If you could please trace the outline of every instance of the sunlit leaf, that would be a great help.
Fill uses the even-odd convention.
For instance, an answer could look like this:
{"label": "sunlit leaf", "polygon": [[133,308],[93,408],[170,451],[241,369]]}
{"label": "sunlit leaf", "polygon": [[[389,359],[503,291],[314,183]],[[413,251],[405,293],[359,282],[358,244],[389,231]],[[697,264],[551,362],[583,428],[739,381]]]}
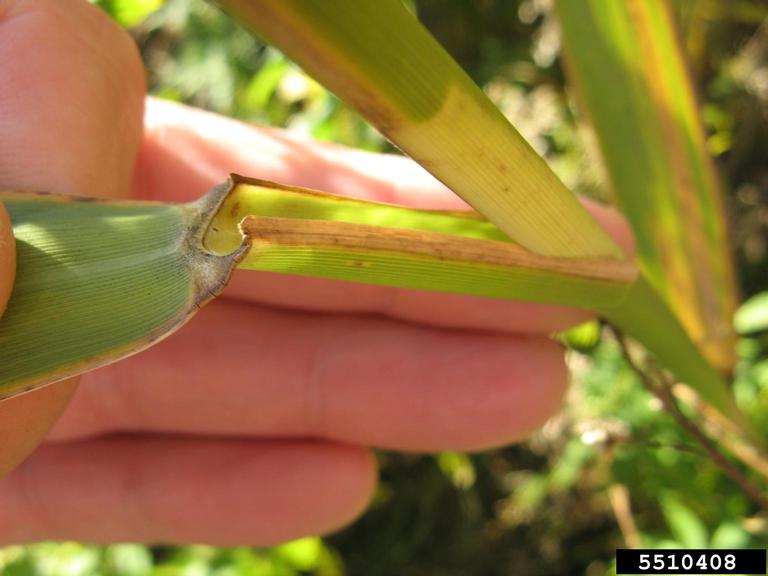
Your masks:
{"label": "sunlit leaf", "polygon": [[559,0],[556,4],[562,27],[567,63],[582,112],[594,127],[610,180],[610,191],[631,223],[635,235],[640,263],[646,277],[671,307],[707,358],[725,373],[733,369],[735,340],[731,324],[735,303],[734,278],[726,234],[725,215],[719,181],[708,152],[699,112],[673,21],[665,1],[630,0],[615,2]]}
{"label": "sunlit leaf", "polygon": [[738,333],[745,334],[767,330],[768,328],[768,292],[762,292],[750,298],[740,306],[735,315],[734,320],[734,326]]}

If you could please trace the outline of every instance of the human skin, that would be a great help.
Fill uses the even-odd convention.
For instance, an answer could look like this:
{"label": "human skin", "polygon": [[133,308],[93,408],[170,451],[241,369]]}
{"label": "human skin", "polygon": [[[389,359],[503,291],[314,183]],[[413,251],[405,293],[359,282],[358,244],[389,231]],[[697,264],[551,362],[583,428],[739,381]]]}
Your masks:
{"label": "human skin", "polygon": [[[567,381],[562,349],[546,335],[585,319],[587,314],[572,309],[357,285],[252,272],[237,272],[224,294],[177,334],[138,356],[73,379],[0,404],[0,531],[0,544],[55,539],[262,545],[337,529],[363,512],[377,481],[371,446],[408,451],[488,449],[526,437],[558,409]],[[100,11],[81,0],[0,0],[0,188],[173,202],[193,199],[234,172],[285,183],[420,207],[461,209],[467,206],[413,163],[401,157],[375,155],[306,140],[279,130],[254,127],[174,104],[146,99],[141,63],[133,42]],[[600,222],[627,248],[631,241],[620,219],[608,209],[589,206]],[[13,244],[0,241],[0,263],[7,267]]]}

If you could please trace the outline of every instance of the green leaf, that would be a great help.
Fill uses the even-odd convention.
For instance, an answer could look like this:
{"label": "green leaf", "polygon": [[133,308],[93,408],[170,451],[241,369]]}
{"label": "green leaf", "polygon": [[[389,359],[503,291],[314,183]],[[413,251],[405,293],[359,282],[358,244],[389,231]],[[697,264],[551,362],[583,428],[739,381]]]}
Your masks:
{"label": "green leaf", "polygon": [[[220,0],[250,28],[266,38],[362,114],[388,138],[448,186],[529,253],[565,259],[596,259],[622,266],[627,262],[622,252],[482,92],[398,0],[323,0],[288,0],[273,2],[266,0]],[[620,307],[615,302],[605,311],[609,319],[642,342],[671,369],[733,419],[737,413],[724,379],[701,355],[679,322],[641,277]],[[478,276],[463,269],[459,275],[441,265],[425,268],[424,262],[410,258],[409,270],[402,268],[402,261],[379,266],[390,285],[433,290],[444,284],[452,291],[511,299],[516,294],[546,302],[563,297],[566,290],[547,288],[545,278],[534,286],[543,288],[538,298],[533,285],[503,284],[510,274]],[[307,272],[307,258],[319,264],[320,257],[333,277],[368,282],[380,282],[383,276],[365,265],[354,272],[331,265],[334,260],[330,254],[306,253],[296,254],[297,266],[287,265],[285,257],[275,270]],[[603,311],[596,302],[587,303],[587,291],[579,290],[571,302]],[[428,274],[441,278],[439,282],[424,280]],[[633,308],[644,305],[642,314]]]}
{"label": "green leaf", "polygon": [[743,303],[737,311],[734,317],[734,327],[739,334],[746,334],[763,331],[768,329],[768,292],[762,292],[753,296]]}
{"label": "green leaf", "polygon": [[748,547],[751,541],[751,535],[743,527],[736,523],[732,522],[724,522],[717,527],[712,536],[709,546],[712,548],[723,548],[740,549]]}
{"label": "green leaf", "polygon": [[212,223],[205,239],[205,247],[215,254],[228,254],[242,243],[240,232],[245,232],[253,246],[239,265],[243,268],[417,289],[470,295],[571,305],[600,310],[617,307],[623,300],[635,276],[632,266],[604,258],[581,259],[544,257],[530,252],[512,242],[492,224],[476,213],[419,210],[340,197],[233,175],[227,198]]}
{"label": "green leaf", "polygon": [[0,194],[10,215],[17,244],[18,268],[12,298],[0,325],[0,398],[8,397],[107,364],[142,350],[180,327],[205,303],[222,291],[236,262],[246,268],[437,291],[578,305],[597,308],[618,306],[635,277],[634,268],[605,259],[564,259],[536,255],[509,241],[497,228],[475,213],[423,211],[351,199],[236,177],[196,202],[181,206],[136,202],[114,202],[21,193]]}
{"label": "green leaf", "polygon": [[698,516],[681,502],[676,495],[670,492],[663,495],[660,500],[661,508],[670,530],[677,541],[687,548],[707,548],[709,541],[708,532],[705,526]]}
{"label": "green leaf", "polygon": [[594,127],[610,180],[611,192],[633,227],[641,269],[654,287],[673,310],[709,360],[725,373],[733,369],[735,340],[731,324],[735,303],[735,284],[727,238],[725,216],[720,183],[707,150],[703,128],[672,17],[665,1],[630,0],[615,2],[558,0],[556,4],[561,23],[567,66],[578,97],[579,107]]}
{"label": "green leaf", "polygon": [[720,376],[709,367],[664,305],[630,265],[608,258],[562,258],[537,255],[514,243],[477,213],[419,210],[335,196],[236,176],[197,202],[182,207],[148,203],[111,203],[9,193],[2,196],[8,207],[18,245],[19,267],[13,295],[0,327],[0,397],[7,397],[112,362],[141,350],[178,328],[223,288],[235,263],[244,268],[433,291],[576,306],[601,312],[622,329],[629,330],[727,416],[738,422],[738,411]]}
{"label": "green leaf", "polygon": [[532,252],[555,257],[604,257],[622,261],[622,252],[544,162],[480,90],[398,0],[322,0],[285,0],[277,3],[265,0],[226,0],[221,3],[235,12],[250,28],[264,36],[363,115],[386,136],[516,241]]}
{"label": "green leaf", "polygon": [[600,342],[601,332],[601,326],[599,321],[589,321],[574,327],[568,330],[561,335],[561,340],[570,348],[580,351],[587,351],[592,349]]}
{"label": "green leaf", "polygon": [[449,478],[454,486],[460,490],[468,490],[475,484],[476,478],[476,471],[472,459],[466,454],[459,452],[441,452],[437,457],[437,464],[445,476]]}
{"label": "green leaf", "polygon": [[236,261],[242,268],[468,295],[578,306],[602,313],[623,329],[629,330],[727,416],[738,421],[737,410],[720,376],[709,367],[664,305],[630,265],[610,258],[562,258],[538,255],[510,241],[503,233],[477,213],[419,210],[346,198],[236,176],[197,202],[182,207],[148,203],[109,203],[19,194],[2,195],[11,215],[19,253],[19,267],[14,294],[0,326],[0,397],[7,397],[108,363],[139,351],[181,326],[201,305],[221,291]]}
{"label": "green leaf", "polygon": [[165,0],[98,0],[96,3],[101,6],[124,27],[130,28],[139,24],[165,4]]}
{"label": "green leaf", "polygon": [[240,253],[216,257],[202,251],[200,237],[222,197],[208,196],[191,205],[173,206],[154,203],[112,203],[99,200],[4,192],[0,197],[9,212],[17,245],[17,273],[11,300],[0,324],[0,399],[95,368],[142,350],[182,325],[223,287]]}
{"label": "green leaf", "polygon": [[104,568],[105,576],[146,576],[151,574],[153,565],[152,553],[144,546],[135,544],[117,544],[109,546],[104,550],[102,562]]}
{"label": "green leaf", "polygon": [[316,569],[320,561],[324,546],[323,541],[313,536],[289,542],[281,545],[275,548],[276,555],[287,562],[291,567],[304,572],[310,571]]}

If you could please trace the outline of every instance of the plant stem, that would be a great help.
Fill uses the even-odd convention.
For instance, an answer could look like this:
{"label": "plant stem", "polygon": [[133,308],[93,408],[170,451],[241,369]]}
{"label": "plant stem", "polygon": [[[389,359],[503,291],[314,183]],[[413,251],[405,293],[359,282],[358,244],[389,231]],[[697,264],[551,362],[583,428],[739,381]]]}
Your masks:
{"label": "plant stem", "polygon": [[631,501],[629,491],[625,485],[617,483],[612,483],[608,488],[608,496],[611,507],[627,547],[635,549],[640,548],[641,544],[640,537],[631,507]]}
{"label": "plant stem", "polygon": [[693,409],[707,434],[725,447],[727,451],[746,465],[768,479],[768,459],[759,446],[749,441],[733,423],[726,419],[702,400],[693,390],[686,386],[677,385],[672,387],[672,392],[677,399]]}

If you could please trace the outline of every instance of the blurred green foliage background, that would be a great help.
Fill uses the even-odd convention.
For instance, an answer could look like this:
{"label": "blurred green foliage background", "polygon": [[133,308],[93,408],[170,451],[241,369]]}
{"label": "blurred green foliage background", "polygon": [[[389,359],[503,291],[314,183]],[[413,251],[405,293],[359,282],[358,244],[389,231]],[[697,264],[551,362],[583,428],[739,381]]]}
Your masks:
{"label": "blurred green foliage background", "polygon": [[[151,548],[133,544],[98,547],[74,543],[45,543],[0,549],[0,573],[4,576],[237,576],[352,575],[611,575],[614,549],[635,542],[647,547],[724,547],[765,546],[768,541],[768,521],[643,388],[623,362],[617,345],[592,323],[567,337],[573,382],[565,409],[527,443],[477,455],[450,453],[427,456],[380,453],[381,485],[372,509],[353,526],[328,538],[307,538],[270,549],[219,549],[203,546]],[[765,0],[677,0],[676,7],[699,94],[711,152],[716,156],[727,184],[732,234],[745,296],[757,295],[740,312],[737,324],[742,335],[735,386],[740,405],[768,430],[768,294],[768,161],[768,24],[761,24],[768,14]],[[374,130],[277,51],[253,39],[219,9],[201,0],[99,0],[95,1],[133,34],[144,56],[151,93],[253,122],[286,127],[323,139],[371,150],[394,151]],[[563,74],[557,26],[548,0],[415,0],[408,4],[574,191],[601,198],[601,169],[587,130],[581,126]]]}

